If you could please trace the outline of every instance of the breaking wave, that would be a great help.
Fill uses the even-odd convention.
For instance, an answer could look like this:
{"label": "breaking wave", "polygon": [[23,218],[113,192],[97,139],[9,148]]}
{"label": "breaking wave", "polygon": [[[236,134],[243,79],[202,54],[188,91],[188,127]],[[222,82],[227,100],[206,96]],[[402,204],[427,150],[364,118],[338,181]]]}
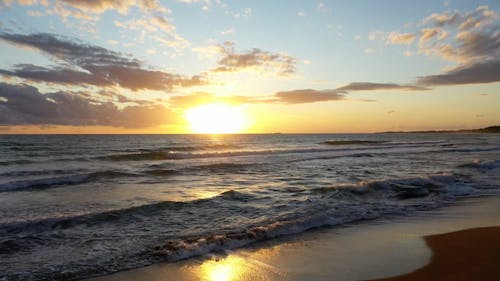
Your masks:
{"label": "breaking wave", "polygon": [[[118,171],[111,171],[102,171],[89,173],[69,175],[67,176],[59,176],[43,178],[16,181],[4,183],[0,184],[0,192],[17,191],[29,189],[44,188],[66,185],[73,185],[93,181],[109,178],[124,177],[130,177],[139,176],[139,174],[122,172]],[[33,175],[38,173],[32,173]]]}

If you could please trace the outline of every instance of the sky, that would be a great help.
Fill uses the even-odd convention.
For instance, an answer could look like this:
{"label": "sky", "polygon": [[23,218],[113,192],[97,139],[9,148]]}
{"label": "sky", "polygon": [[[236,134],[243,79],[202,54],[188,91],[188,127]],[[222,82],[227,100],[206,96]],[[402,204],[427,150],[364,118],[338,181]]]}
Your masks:
{"label": "sky", "polygon": [[345,133],[477,128],[500,124],[500,1],[462,0],[434,0],[412,1],[388,0],[325,1],[307,0],[169,0],[0,0],[0,134],[33,133],[165,133],[222,132],[230,128],[239,133]]}

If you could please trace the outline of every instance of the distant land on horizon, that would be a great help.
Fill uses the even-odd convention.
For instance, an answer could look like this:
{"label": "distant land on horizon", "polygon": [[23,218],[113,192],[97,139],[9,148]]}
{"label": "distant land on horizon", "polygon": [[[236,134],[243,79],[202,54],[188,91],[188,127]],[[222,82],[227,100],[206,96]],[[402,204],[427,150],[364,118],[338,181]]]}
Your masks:
{"label": "distant land on horizon", "polygon": [[380,132],[383,133],[500,133],[500,125],[495,125],[497,126],[492,126],[476,129],[469,129],[449,130],[433,130],[413,131],[394,131]]}

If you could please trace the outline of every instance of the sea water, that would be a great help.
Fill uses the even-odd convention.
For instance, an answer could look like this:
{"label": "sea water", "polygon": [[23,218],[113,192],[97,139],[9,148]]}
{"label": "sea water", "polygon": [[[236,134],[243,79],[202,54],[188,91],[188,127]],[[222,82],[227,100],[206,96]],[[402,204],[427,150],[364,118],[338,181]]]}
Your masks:
{"label": "sea water", "polygon": [[388,133],[384,134],[325,134],[209,135],[0,135],[0,280],[54,280],[79,279],[146,265],[162,261],[174,261],[215,251],[227,250],[283,235],[295,234],[317,227],[340,225],[361,220],[412,214],[452,203],[457,199],[468,196],[495,195],[500,191],[500,134],[446,134]]}

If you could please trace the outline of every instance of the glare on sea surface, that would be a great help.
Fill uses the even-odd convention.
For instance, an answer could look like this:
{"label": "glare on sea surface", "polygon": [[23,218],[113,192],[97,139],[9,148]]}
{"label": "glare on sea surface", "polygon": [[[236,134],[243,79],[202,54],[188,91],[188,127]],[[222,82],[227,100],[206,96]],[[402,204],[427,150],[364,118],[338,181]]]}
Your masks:
{"label": "glare on sea surface", "polygon": [[185,110],[185,116],[190,126],[191,131],[195,133],[217,134],[241,133],[248,125],[248,119],[245,115],[242,107],[234,106],[222,103],[214,103],[212,104],[207,104]]}

